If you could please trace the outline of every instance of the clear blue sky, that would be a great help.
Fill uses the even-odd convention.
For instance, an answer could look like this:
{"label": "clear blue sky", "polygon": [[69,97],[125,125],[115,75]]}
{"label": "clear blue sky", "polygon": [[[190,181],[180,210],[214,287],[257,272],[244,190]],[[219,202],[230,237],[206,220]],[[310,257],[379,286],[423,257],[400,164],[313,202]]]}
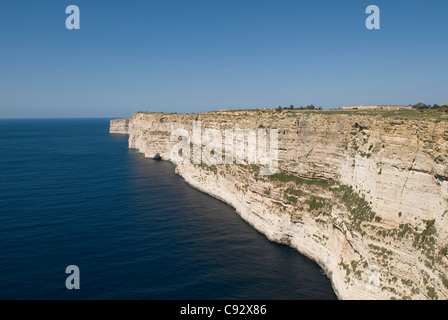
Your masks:
{"label": "clear blue sky", "polygon": [[[448,103],[448,1],[444,0],[268,0],[128,0],[38,0],[5,0],[0,3],[0,118],[47,117],[115,117],[128,116],[135,111],[195,112],[218,109],[313,105],[329,108],[359,104],[381,104]],[[371,4],[378,5],[381,11],[381,30],[367,30],[365,8]],[[81,30],[67,30],[65,8],[71,4],[78,5],[81,15]]]}

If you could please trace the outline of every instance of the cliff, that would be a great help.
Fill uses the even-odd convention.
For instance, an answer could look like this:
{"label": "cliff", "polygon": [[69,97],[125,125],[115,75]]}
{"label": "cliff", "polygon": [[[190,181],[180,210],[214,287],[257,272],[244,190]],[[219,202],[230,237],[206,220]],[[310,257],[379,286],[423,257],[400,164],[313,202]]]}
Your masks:
{"label": "cliff", "polygon": [[342,299],[448,299],[448,226],[447,222],[448,200],[448,122],[441,121],[400,120],[374,115],[347,114],[335,112],[312,112],[256,110],[252,111],[227,111],[191,114],[135,113],[131,121],[111,123],[111,132],[129,133],[129,147],[137,149],[148,157],[154,157],[158,152],[164,160],[173,161],[173,147],[180,142],[169,138],[175,129],[183,129],[193,136],[192,121],[201,121],[203,129],[212,128],[224,134],[226,129],[278,129],[278,172],[273,175],[260,175],[259,166],[252,164],[179,164],[175,169],[190,185],[233,206],[241,217],[273,241],[287,244],[319,263],[331,280],[336,294]]}
{"label": "cliff", "polygon": [[119,134],[129,134],[129,125],[131,121],[131,118],[119,118],[121,119],[116,119],[110,120],[110,133]]}

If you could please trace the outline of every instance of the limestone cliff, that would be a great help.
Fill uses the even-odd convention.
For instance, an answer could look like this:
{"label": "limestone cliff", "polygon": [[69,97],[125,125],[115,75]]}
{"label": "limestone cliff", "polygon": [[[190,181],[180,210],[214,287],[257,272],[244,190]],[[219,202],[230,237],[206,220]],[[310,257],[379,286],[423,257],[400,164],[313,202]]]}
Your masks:
{"label": "limestone cliff", "polygon": [[132,118],[119,118],[121,119],[116,119],[110,120],[110,133],[121,134],[129,134],[129,126],[131,119]]}
{"label": "limestone cliff", "polygon": [[179,141],[171,141],[170,136],[174,129],[183,128],[192,133],[192,121],[201,121],[203,128],[213,128],[222,131],[238,127],[244,129],[270,128],[279,130],[279,172],[271,176],[262,176],[255,165],[228,164],[224,165],[184,164],[177,165],[176,172],[194,187],[232,205],[241,217],[272,240],[290,245],[320,264],[331,280],[336,293],[342,299],[448,299],[448,225],[447,221],[448,203],[448,123],[444,121],[395,120],[381,117],[338,113],[260,110],[250,111],[227,111],[191,114],[135,113],[131,121],[111,123],[111,132],[129,133],[129,147],[137,149],[148,157],[153,157],[158,153],[166,160],[171,160],[171,150]]}

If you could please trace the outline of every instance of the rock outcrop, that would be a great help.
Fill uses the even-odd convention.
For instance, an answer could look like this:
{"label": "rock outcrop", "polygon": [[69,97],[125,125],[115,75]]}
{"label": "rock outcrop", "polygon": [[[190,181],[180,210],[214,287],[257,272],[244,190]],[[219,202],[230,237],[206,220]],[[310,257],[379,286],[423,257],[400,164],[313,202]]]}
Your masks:
{"label": "rock outcrop", "polygon": [[132,119],[130,118],[120,118],[122,119],[118,119],[110,120],[110,133],[119,134],[129,134],[129,125]]}
{"label": "rock outcrop", "polygon": [[290,245],[317,262],[331,280],[336,294],[342,299],[448,299],[448,122],[440,122],[389,119],[381,117],[338,113],[259,110],[249,111],[226,111],[192,114],[134,113],[132,120],[116,120],[111,123],[111,132],[129,133],[129,147],[137,149],[147,157],[153,158],[157,153],[165,160],[172,160],[172,149],[179,141],[170,139],[174,129],[184,129],[192,136],[192,121],[201,121],[202,129],[213,128],[224,134],[226,129],[278,129],[279,171],[271,176],[260,175],[258,165],[242,164],[178,164],[175,171],[192,186],[233,206],[241,217],[272,240]]}

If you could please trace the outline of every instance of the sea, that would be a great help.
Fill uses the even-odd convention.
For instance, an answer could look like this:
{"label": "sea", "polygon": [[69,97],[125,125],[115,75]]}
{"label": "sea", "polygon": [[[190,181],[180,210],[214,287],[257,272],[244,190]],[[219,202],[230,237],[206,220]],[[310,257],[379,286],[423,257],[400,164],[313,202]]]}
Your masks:
{"label": "sea", "polygon": [[[128,149],[128,136],[109,134],[109,119],[2,119],[0,123],[0,300],[71,300],[254,300],[337,300],[329,279],[317,264],[290,247],[272,242],[241,219],[232,207],[192,188],[177,175],[173,164],[146,158],[136,150]],[[67,270],[67,266],[76,266],[76,273]],[[73,289],[75,275],[80,285]]]}

